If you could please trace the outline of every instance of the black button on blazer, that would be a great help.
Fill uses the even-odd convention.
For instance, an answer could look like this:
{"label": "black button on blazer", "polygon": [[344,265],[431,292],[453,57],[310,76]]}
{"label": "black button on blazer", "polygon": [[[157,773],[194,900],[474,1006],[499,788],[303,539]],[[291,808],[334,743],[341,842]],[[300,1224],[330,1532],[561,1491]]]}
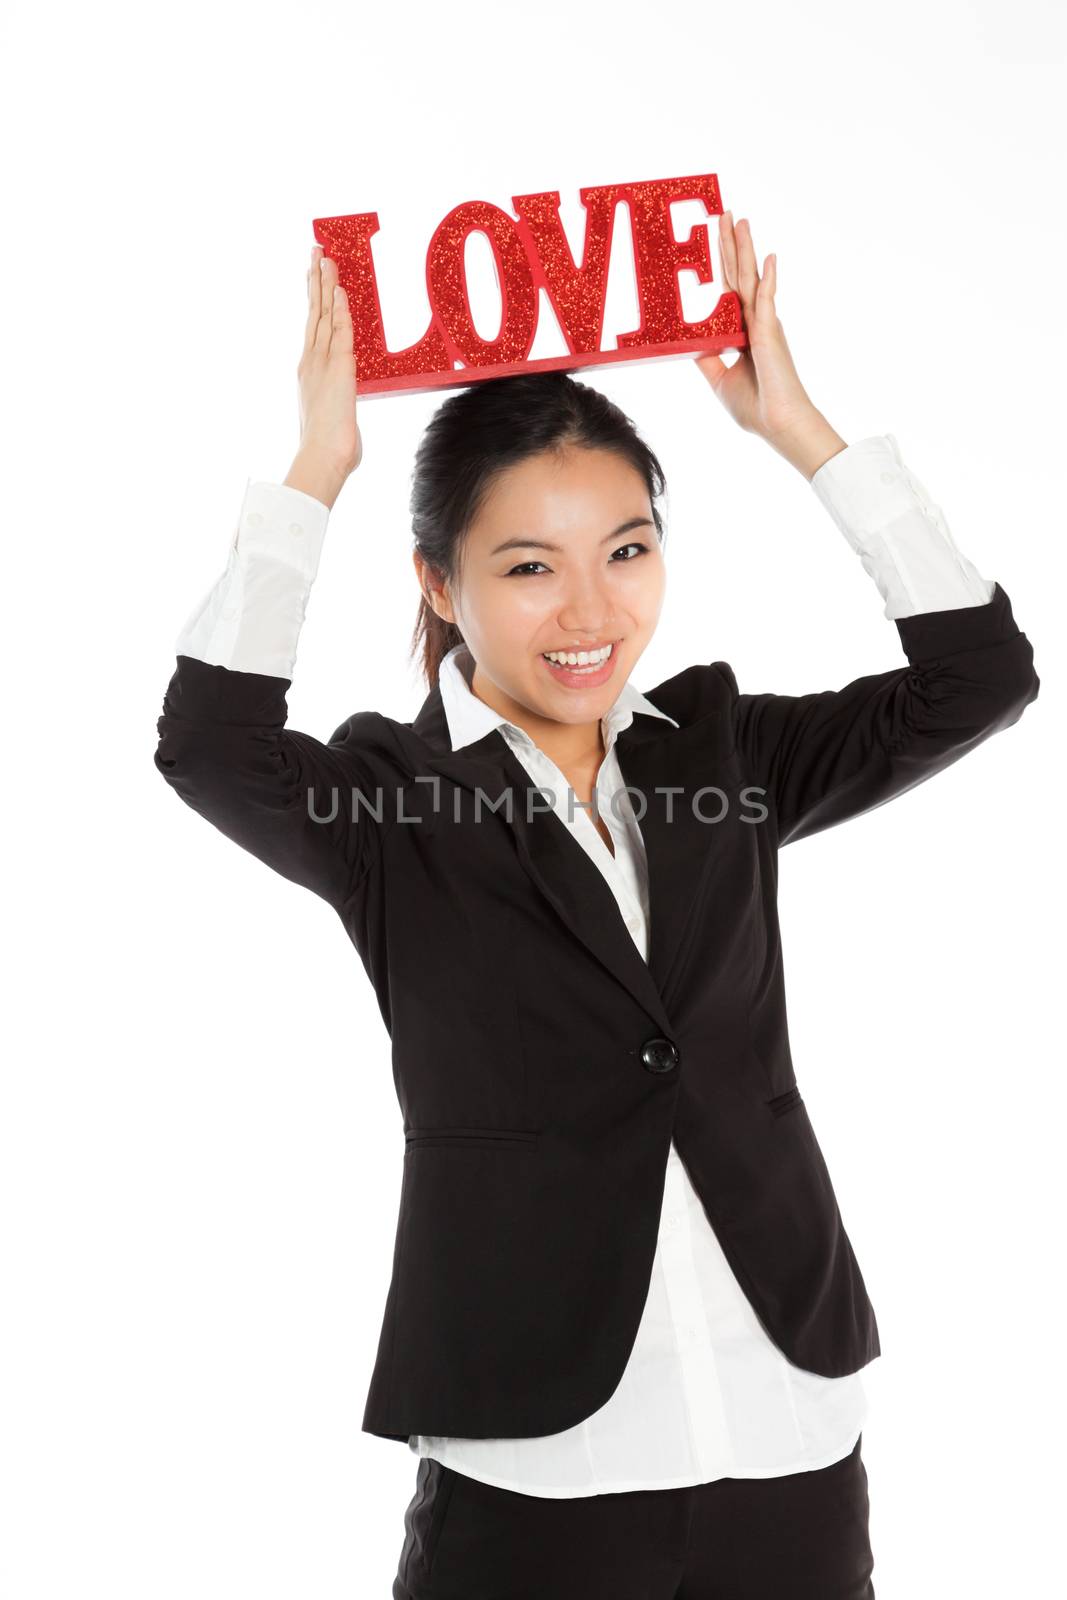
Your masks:
{"label": "black button on blazer", "polygon": [[231,671],[181,654],[166,694],[154,764],[180,798],[234,841],[334,906],[363,962],[388,1030],[403,1125],[403,1178],[392,1271],[362,1429],[379,1436],[527,1437],[565,1430],[603,1406],[618,1385],[635,1339],[651,1276],[669,1145],[673,1137],[731,1267],[770,1337],[795,1365],[833,1378],[859,1370],[881,1352],[875,1318],[791,1064],[776,897],[778,848],[869,810],[926,780],[1017,719],[1039,691],[1031,649],[999,584],[988,604],[916,615],[896,621],[908,665],[802,696],[740,693],[728,663],[693,664],[647,693],[680,727],[638,712],[616,746],[648,852],[650,960],[643,962],[604,878],[534,785],[498,730],[453,753],[438,689],[408,724],[368,710],[350,716],[326,743],[286,727],[288,679]]}

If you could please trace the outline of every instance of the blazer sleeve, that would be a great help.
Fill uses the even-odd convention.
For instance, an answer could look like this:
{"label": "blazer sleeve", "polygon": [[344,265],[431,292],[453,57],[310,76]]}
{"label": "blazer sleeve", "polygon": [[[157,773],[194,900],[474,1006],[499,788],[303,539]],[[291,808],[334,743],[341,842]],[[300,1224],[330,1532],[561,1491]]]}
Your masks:
{"label": "blazer sleeve", "polygon": [[384,819],[383,788],[352,732],[356,719],[350,719],[326,742],[286,726],[288,679],[234,670],[179,654],[157,724],[159,738],[154,758],[156,768],[182,801],[226,836],[286,878],[309,889],[339,910],[377,858]]}
{"label": "blazer sleeve", "polygon": [[766,789],[776,818],[779,845],[797,841],[876,807],[944,770],[993,734],[1014,724],[1040,691],[1030,643],[1016,625],[1008,595],[996,582],[989,603],[901,616],[895,622],[908,664],[895,670],[858,678],[843,688],[795,696],[767,693],[739,693],[731,667],[715,663],[729,685],[735,746],[745,762],[750,782]]}
{"label": "blazer sleeve", "polygon": [[186,620],[175,641],[176,664],[157,724],[156,768],[185,804],[271,868],[340,908],[377,856],[385,813],[369,756],[371,712],[350,718],[327,742],[287,727],[287,696],[308,600],[316,576],[328,522],[327,506],[313,497],[284,484],[247,480],[241,511],[229,545],[225,570]]}

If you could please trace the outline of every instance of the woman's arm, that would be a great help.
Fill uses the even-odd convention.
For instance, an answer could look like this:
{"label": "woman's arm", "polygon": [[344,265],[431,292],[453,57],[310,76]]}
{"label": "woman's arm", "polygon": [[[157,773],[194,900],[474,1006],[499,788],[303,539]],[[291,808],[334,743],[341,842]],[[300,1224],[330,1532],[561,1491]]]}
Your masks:
{"label": "woman's arm", "polygon": [[801,695],[739,693],[732,671],[724,662],[715,664],[729,684],[735,740],[751,782],[764,788],[772,801],[779,846],[802,839],[876,807],[944,770],[994,733],[1012,725],[1038,694],[1040,681],[1034,669],[1032,646],[1016,626],[1009,598],[998,583],[989,602],[897,618],[896,626],[909,664],[893,671],[858,678],[843,688]]}
{"label": "woman's arm", "polygon": [[382,826],[363,804],[353,809],[353,791],[361,791],[372,808],[378,801],[364,730],[351,718],[326,743],[286,727],[287,696],[309,593],[316,576],[330,509],[362,454],[355,414],[355,380],[350,321],[344,295],[333,298],[334,263],[319,267],[317,246],[309,279],[308,324],[300,367],[302,441],[284,485],[249,481],[223,573],[183,626],[176,642],[177,666],[166,692],[153,762],[167,783],[189,807],[278,872],[341,907],[374,859]]}
{"label": "woman's arm", "polygon": [[885,615],[895,621],[909,666],[856,679],[844,688],[803,695],[739,693],[730,667],[718,664],[730,687],[735,742],[753,782],[766,790],[774,804],[779,846],[801,839],[886,802],[949,766],[994,733],[1013,724],[1040,690],[1030,643],[1015,624],[1008,595],[996,584],[985,579],[957,548],[942,513],[903,463],[895,437],[888,435],[861,440],[830,457],[810,481],[885,599]]}
{"label": "woman's arm", "polygon": [[876,584],[885,602],[884,616],[893,620],[918,613],[989,603],[996,585],[983,577],[956,546],[941,509],[933,503],[925,487],[904,464],[896,437],[889,434],[860,440],[834,455],[811,477],[811,486]]}
{"label": "woman's arm", "polygon": [[988,580],[958,551],[940,510],[904,464],[892,434],[846,444],[812,403],[798,378],[775,307],[776,261],[770,254],[760,278],[747,221],[734,226],[728,212],[720,219],[720,251],[724,280],[741,298],[750,344],[730,369],[716,356],[696,358],[702,373],[736,422],[764,439],[805,476],[878,586],[888,618],[895,621],[909,665],[857,679],[843,688],[799,696],[740,693],[729,665],[715,663],[730,688],[735,741],[753,783],[767,790],[774,805],[779,845],[798,840],[884,803],[949,766],[992,734],[1015,723],[1040,690],[1030,643],[1015,623],[1008,595]]}

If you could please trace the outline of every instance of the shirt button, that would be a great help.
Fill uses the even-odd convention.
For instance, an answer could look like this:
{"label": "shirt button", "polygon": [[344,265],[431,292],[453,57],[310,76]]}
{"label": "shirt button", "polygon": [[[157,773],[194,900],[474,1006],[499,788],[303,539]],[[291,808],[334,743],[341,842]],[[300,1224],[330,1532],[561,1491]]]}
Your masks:
{"label": "shirt button", "polygon": [[891,472],[885,471],[881,473],[881,482],[887,485],[893,482],[895,475]]}
{"label": "shirt button", "polygon": [[250,526],[258,526],[262,523],[263,519],[261,514],[254,511],[248,514],[247,523]]}
{"label": "shirt button", "polygon": [[670,1216],[665,1219],[664,1228],[666,1232],[673,1233],[676,1229],[678,1225],[678,1219],[674,1216]]}
{"label": "shirt button", "polygon": [[303,526],[295,522],[289,525],[289,533],[296,536],[302,535],[304,531]]}

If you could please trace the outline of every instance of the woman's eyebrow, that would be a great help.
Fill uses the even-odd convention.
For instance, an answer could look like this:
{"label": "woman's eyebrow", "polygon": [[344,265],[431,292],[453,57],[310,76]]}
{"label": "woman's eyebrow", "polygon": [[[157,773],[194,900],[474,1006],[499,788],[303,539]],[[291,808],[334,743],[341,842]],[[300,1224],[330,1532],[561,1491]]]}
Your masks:
{"label": "woman's eyebrow", "polygon": [[[563,549],[561,545],[537,539],[515,537],[498,544],[489,552],[491,556],[512,549],[540,549],[557,552]],[[639,527],[655,527],[651,518],[638,516],[628,520],[603,537],[601,544]]]}

